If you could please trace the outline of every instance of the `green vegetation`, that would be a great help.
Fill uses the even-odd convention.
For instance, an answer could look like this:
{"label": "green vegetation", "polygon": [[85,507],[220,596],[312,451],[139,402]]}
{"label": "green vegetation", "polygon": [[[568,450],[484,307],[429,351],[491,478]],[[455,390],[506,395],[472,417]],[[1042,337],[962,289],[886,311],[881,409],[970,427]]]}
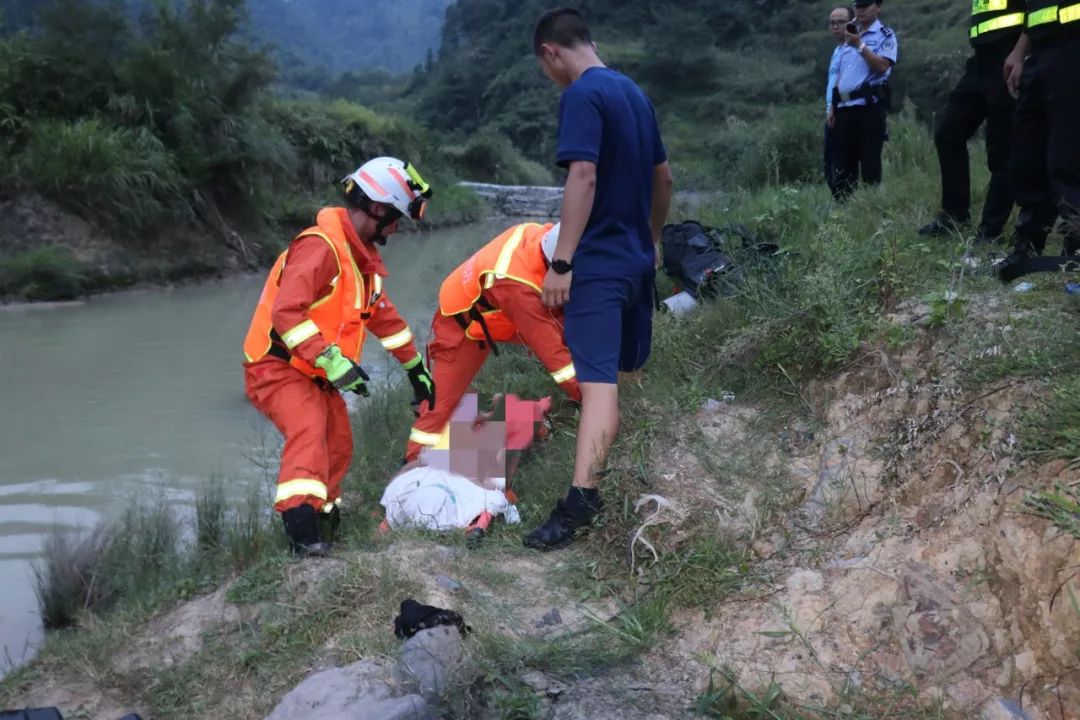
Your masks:
{"label": "green vegetation", "polygon": [[[833,3],[817,0],[762,0],[758,2],[719,2],[699,0],[677,3],[652,3],[641,0],[595,0],[581,5],[589,20],[603,60],[640,82],[657,107],[680,189],[760,187],[767,182],[792,182],[820,175],[820,145],[824,110],[822,99],[828,59],[834,45],[824,22]],[[531,38],[535,19],[553,4],[540,0],[518,3],[514,12],[502,12],[496,0],[461,0],[448,8],[438,61],[411,81],[403,101],[434,129],[450,136],[489,132],[505,135],[529,158],[550,166],[554,156],[557,90],[542,74],[532,53]],[[927,0],[885,4],[882,19],[899,33],[901,48],[900,63],[894,77],[896,108],[911,103],[925,122],[936,112],[967,54],[965,5]]]}
{"label": "green vegetation", "polygon": [[201,237],[209,258],[235,252],[235,229],[249,236],[242,253],[244,263],[265,263],[297,228],[310,222],[313,208],[337,200],[337,181],[361,160],[383,153],[410,157],[439,188],[429,216],[431,226],[467,222],[480,216],[480,200],[453,185],[455,172],[463,162],[492,163],[492,173],[533,170],[499,144],[493,154],[476,150],[443,159],[434,136],[418,124],[382,115],[343,100],[288,100],[272,92],[276,71],[269,55],[239,38],[245,14],[244,0],[201,0],[155,4],[152,12],[125,14],[120,0],[53,0],[39,9],[33,29],[0,37],[0,195],[39,194],[88,219],[122,244],[123,263],[105,268],[86,266],[68,259],[67,251],[53,248],[0,260],[0,295],[34,299],[66,299],[91,290],[190,270],[162,250],[162,236],[186,233]]}

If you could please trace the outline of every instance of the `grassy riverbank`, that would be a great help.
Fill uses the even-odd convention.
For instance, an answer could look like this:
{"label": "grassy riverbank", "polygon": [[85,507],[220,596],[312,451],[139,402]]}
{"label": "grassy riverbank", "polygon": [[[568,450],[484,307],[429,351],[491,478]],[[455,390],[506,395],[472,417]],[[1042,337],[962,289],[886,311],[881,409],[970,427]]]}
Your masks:
{"label": "grassy riverbank", "polygon": [[[559,707],[623,708],[628,719],[663,699],[671,715],[728,718],[934,718],[975,716],[932,677],[901,669],[888,681],[866,669],[858,638],[814,626],[831,606],[803,615],[790,577],[825,573],[846,539],[866,530],[879,543],[953,545],[933,534],[953,520],[919,525],[951,488],[968,496],[954,513],[994,495],[975,459],[981,451],[999,459],[1003,482],[1012,484],[990,527],[1019,525],[1033,533],[1023,552],[1040,558],[1039,534],[1059,533],[1059,555],[1080,518],[1041,470],[1049,460],[1075,458],[1080,350],[1076,302],[1061,291],[1060,278],[1040,278],[1033,293],[1015,294],[962,262],[965,240],[925,241],[914,232],[936,203],[936,166],[929,134],[907,116],[892,121],[883,188],[864,190],[842,208],[831,205],[824,187],[769,184],[702,211],[708,223],[743,221],[788,251],[784,259],[747,279],[737,295],[708,304],[689,318],[657,317],[653,353],[642,385],[625,388],[621,431],[603,487],[607,511],[602,525],[568,551],[540,556],[520,547],[521,527],[499,527],[478,548],[466,548],[462,537],[425,534],[375,538],[377,498],[400,461],[410,419],[404,386],[365,401],[354,421],[358,447],[347,487],[345,532],[332,561],[299,563],[288,558],[278,523],[266,514],[271,481],[223,504],[220,484],[209,483],[187,525],[153,503],[139,506],[77,550],[52,544],[45,568],[51,615],[74,620],[76,628],[52,634],[39,657],[0,684],[0,706],[56,698],[56,688],[73,687],[103,708],[138,708],[151,717],[261,717],[312,668],[384,656],[395,647],[390,626],[398,602],[408,596],[458,609],[477,630],[467,643],[484,671],[477,684],[460,690],[472,717],[561,718]],[[557,403],[553,438],[528,456],[516,481],[525,528],[540,522],[571,476],[574,427],[572,410]],[[835,437],[855,437],[839,423],[839,408],[876,407],[895,393],[913,400],[890,424],[874,418],[865,442],[845,440],[855,473],[826,488],[816,521],[804,518],[809,490],[795,469],[827,455]],[[481,392],[549,393],[553,389],[532,360],[510,351],[488,363],[477,382]],[[994,422],[961,416],[977,447],[959,455],[942,454],[964,439],[927,447],[949,413],[979,408],[1003,388],[1019,389]],[[956,578],[985,577],[964,596],[969,604],[1005,596],[1022,567],[1000,558],[954,566]],[[749,640],[723,624],[750,607],[764,613],[748,634],[766,644],[753,661],[728,659],[723,649]],[[1080,635],[1076,612],[1021,631],[1031,643],[1051,631],[1073,643]],[[746,667],[787,647],[799,672],[784,674],[780,666],[748,677]],[[209,617],[180,643],[167,637],[202,606]],[[1045,596],[1010,601],[1022,619]],[[950,463],[966,470],[943,484],[933,480]],[[1024,493],[1029,495],[1044,520],[1022,515]],[[560,625],[532,620],[561,607]],[[891,577],[907,566],[883,562],[877,570]],[[1004,696],[1024,683],[1017,675],[998,691]],[[805,678],[821,676],[814,694],[801,688]],[[717,647],[698,645],[719,631]],[[774,602],[791,614],[769,615]]]}

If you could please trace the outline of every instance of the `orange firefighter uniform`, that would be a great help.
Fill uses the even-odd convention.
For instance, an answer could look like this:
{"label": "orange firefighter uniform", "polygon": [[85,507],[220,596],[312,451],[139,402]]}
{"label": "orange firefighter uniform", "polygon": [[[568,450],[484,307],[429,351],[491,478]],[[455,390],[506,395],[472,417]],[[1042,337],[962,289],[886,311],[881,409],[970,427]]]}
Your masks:
{"label": "orange firefighter uniform", "polygon": [[316,225],[299,234],[271,268],[245,340],[245,391],[252,404],[272,421],[285,438],[274,508],[280,513],[305,504],[328,513],[340,498],[340,487],[351,460],[353,447],[351,428],[344,400],[314,361],[332,343],[338,346],[344,356],[359,364],[366,332],[372,334],[403,365],[418,356],[411,331],[383,290],[383,279],[388,275],[376,247],[360,240],[345,208],[325,208],[318,213]]}
{"label": "orange firefighter uniform", "polygon": [[453,412],[491,351],[483,325],[494,343],[523,343],[542,363],[554,379],[573,400],[580,401],[581,396],[570,354],[564,340],[561,313],[545,306],[540,297],[547,266],[540,243],[551,226],[527,223],[510,228],[491,241],[451,273],[442,284],[439,295],[439,307],[434,316],[428,348],[428,360],[438,392],[434,408],[423,403],[423,410],[411,429],[405,460],[416,460],[423,447],[437,447]]}

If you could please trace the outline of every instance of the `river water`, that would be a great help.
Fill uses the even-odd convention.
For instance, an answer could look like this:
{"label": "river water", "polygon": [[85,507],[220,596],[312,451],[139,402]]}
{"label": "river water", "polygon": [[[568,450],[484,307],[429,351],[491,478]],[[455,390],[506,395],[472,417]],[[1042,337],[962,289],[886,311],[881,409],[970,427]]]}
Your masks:
{"label": "river water", "polygon": [[[190,505],[202,481],[212,476],[227,478],[234,490],[265,476],[253,461],[279,442],[275,429],[249,405],[243,394],[241,367],[243,337],[264,278],[258,275],[182,288],[119,293],[72,304],[0,307],[0,583],[0,674],[31,657],[43,639],[32,586],[32,563],[38,558],[44,537],[55,528],[88,528],[119,513],[133,497],[165,497],[176,503]],[[421,339],[426,335],[442,276],[513,221],[499,219],[448,230],[394,236],[382,251],[390,273],[386,291]],[[388,356],[374,341],[366,344],[364,366],[376,374],[389,368]]]}

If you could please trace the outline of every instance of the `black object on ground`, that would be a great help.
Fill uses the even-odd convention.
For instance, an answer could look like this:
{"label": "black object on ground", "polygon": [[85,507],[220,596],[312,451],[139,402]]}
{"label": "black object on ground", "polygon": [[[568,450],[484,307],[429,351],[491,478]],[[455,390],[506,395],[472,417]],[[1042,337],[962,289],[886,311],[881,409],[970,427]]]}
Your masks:
{"label": "black object on ground", "polygon": [[400,638],[406,639],[411,637],[421,630],[443,625],[457,626],[462,637],[472,630],[464,621],[460,614],[453,611],[419,603],[410,598],[402,602],[400,607],[401,613],[395,618],[394,625],[395,635]]}
{"label": "black object on ground", "polygon": [[1032,256],[1022,257],[1015,254],[1005,259],[997,268],[997,275],[1002,282],[1009,282],[1030,273],[1045,272],[1071,272],[1080,271],[1080,256]]}
{"label": "black object on ground", "polygon": [[696,221],[687,221],[682,223],[666,225],[662,230],[663,268],[666,274],[677,282],[682,289],[698,299],[735,294],[737,286],[745,276],[745,270],[757,259],[774,257],[780,252],[777,245],[761,241],[753,231],[743,224],[733,223],[717,227],[706,226]]}

